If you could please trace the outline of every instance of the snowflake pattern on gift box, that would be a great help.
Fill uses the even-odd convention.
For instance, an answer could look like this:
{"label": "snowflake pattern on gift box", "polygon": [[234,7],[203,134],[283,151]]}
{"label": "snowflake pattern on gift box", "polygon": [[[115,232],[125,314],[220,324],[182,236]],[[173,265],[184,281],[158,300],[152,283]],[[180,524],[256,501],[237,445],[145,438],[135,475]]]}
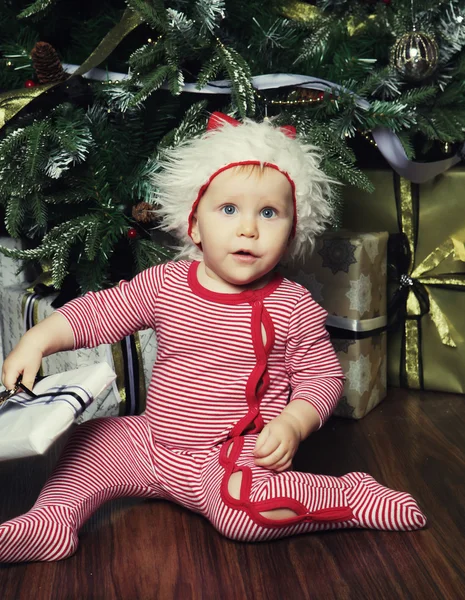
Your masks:
{"label": "snowflake pattern on gift box", "polygon": [[347,378],[350,389],[357,391],[359,394],[363,394],[369,390],[371,377],[371,362],[369,356],[361,355],[356,361],[350,361],[349,370],[347,374]]}
{"label": "snowflake pattern on gift box", "polygon": [[356,340],[346,339],[340,339],[332,338],[331,342],[335,351],[338,352],[342,352],[346,354],[347,354],[350,346],[356,343]]}
{"label": "snowflake pattern on gift box", "polygon": [[368,234],[364,238],[364,247],[369,257],[372,264],[374,263],[375,259],[379,253],[379,240],[377,236]]}
{"label": "snowflake pattern on gift box", "polygon": [[357,262],[355,255],[356,246],[350,243],[349,239],[331,239],[323,241],[323,247],[317,252],[323,258],[322,265],[324,267],[330,268],[333,274],[335,274],[340,271],[348,273],[350,265]]}
{"label": "snowflake pattern on gift box", "polygon": [[386,255],[380,263],[380,271],[383,277],[385,277],[387,273],[387,258]]}
{"label": "snowflake pattern on gift box", "polygon": [[307,273],[299,269],[296,280],[309,290],[314,300],[319,303],[323,302],[323,295],[322,290],[324,285],[318,281],[313,273]]}
{"label": "snowflake pattern on gift box", "polygon": [[350,309],[358,311],[362,315],[368,311],[369,311],[372,299],[372,293],[371,295],[372,286],[371,279],[369,275],[366,276],[361,274],[359,279],[354,281],[350,281],[350,290],[346,292],[346,297],[348,297],[350,301]]}

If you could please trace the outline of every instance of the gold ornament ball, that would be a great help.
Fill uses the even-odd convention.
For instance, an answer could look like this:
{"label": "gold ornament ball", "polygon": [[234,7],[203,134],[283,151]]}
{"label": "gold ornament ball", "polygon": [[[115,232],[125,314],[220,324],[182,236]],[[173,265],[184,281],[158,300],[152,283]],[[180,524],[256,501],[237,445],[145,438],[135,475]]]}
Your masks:
{"label": "gold ornament ball", "polygon": [[391,58],[392,63],[400,74],[407,79],[413,81],[420,81],[430,76],[436,68],[438,63],[438,46],[434,38],[426,33],[414,31],[405,34],[398,39],[393,48]]}

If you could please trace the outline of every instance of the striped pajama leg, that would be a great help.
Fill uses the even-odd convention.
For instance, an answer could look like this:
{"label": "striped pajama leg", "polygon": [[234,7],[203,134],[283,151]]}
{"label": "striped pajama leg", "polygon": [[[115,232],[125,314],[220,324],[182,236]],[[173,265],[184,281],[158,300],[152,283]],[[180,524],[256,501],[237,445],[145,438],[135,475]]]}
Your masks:
{"label": "striped pajama leg", "polygon": [[153,498],[162,496],[162,490],[155,482],[154,468],[152,463],[153,445],[147,423],[144,416],[105,418],[87,422],[77,427],[70,439],[51,477],[46,484],[33,507],[29,512],[0,526],[0,562],[53,561],[68,557],[76,551],[78,544],[78,530],[87,518],[104,502],[120,497],[138,497]]}
{"label": "striped pajama leg", "polygon": [[[290,471],[277,473],[256,466],[252,454],[257,435],[231,439],[224,444],[219,454],[206,461],[202,475],[208,506],[206,515],[218,531],[227,537],[242,541],[255,541],[275,539],[297,534],[322,530],[352,528],[366,528],[386,530],[414,530],[424,527],[426,520],[414,499],[408,494],[391,490],[382,486],[366,473],[351,473],[342,477],[335,477]],[[231,475],[239,471],[243,474],[239,497],[234,497],[230,494],[228,484]],[[283,509],[293,512],[295,516],[287,518],[272,518],[273,511]]]}

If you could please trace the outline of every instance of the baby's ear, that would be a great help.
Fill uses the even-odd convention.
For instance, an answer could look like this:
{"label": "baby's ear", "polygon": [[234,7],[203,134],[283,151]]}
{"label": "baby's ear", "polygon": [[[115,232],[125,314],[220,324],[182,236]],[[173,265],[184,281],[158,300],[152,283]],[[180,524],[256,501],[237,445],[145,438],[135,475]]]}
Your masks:
{"label": "baby's ear", "polygon": [[197,245],[201,243],[201,239],[199,230],[198,226],[197,213],[194,213],[193,217],[192,218],[191,237],[193,241]]}

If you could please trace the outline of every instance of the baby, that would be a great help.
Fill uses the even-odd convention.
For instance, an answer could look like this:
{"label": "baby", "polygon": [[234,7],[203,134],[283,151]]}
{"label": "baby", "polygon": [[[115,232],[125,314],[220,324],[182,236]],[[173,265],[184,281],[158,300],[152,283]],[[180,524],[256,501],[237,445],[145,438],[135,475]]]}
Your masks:
{"label": "baby", "polygon": [[230,538],[243,541],[269,540],[313,531],[348,528],[412,530],[424,527],[426,520],[412,496],[385,488],[364,472],[337,477],[293,471],[291,463],[301,441],[324,424],[335,407],[343,387],[343,375],[325,329],[326,314],[305,288],[278,275],[274,269],[284,257],[296,257],[308,251],[330,217],[330,181],[319,168],[317,149],[298,140],[292,127],[278,128],[269,122],[235,121],[217,112],[211,116],[206,134],[167,152],[156,180],[162,227],[174,233],[181,245],[178,260],[153,267],[111,289],[77,298],[28,331],[4,362],[2,380],[11,389],[20,373],[29,388],[44,356],[59,351],[115,342],[139,329],[154,328],[159,347],[143,415],[92,420],[76,428],[56,468],[30,512],[0,526],[0,562],[60,560],[73,554],[78,546],[78,529],[103,502],[123,496],[169,499],[205,516],[219,532]]}

